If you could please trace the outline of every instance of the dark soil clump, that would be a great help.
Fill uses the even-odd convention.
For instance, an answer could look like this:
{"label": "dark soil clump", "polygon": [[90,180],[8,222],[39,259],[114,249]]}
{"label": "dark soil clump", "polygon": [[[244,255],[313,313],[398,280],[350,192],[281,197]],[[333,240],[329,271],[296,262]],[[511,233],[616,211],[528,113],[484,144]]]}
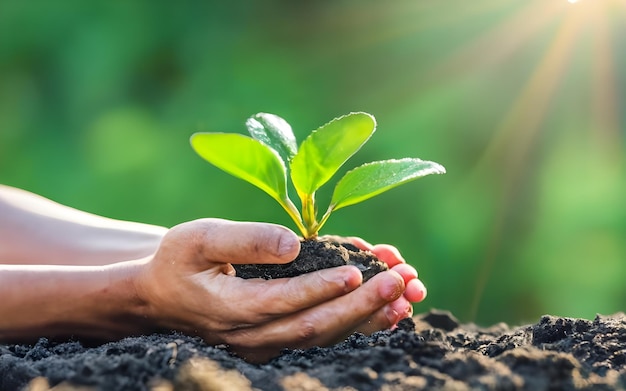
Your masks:
{"label": "dark soil clump", "polygon": [[301,350],[285,350],[281,356],[264,365],[252,365],[221,348],[207,345],[200,339],[174,333],[135,337],[88,348],[77,341],[52,342],[43,338],[33,345],[0,345],[0,390],[43,389],[61,384],[67,389],[130,390],[405,390],[626,390],[626,315],[597,316],[593,321],[578,319],[544,316],[536,324],[511,328],[503,324],[483,328],[470,324],[461,324],[448,312],[432,311],[401,322],[396,330],[378,332],[370,336],[354,334],[341,343],[330,347]]}
{"label": "dark soil clump", "polygon": [[258,277],[268,279],[292,277],[322,269],[346,265],[353,265],[359,268],[363,276],[363,281],[367,281],[376,274],[388,268],[386,264],[378,260],[374,254],[366,251],[362,251],[355,246],[347,242],[333,239],[307,240],[301,242],[301,252],[295,260],[287,264],[241,265],[233,265],[238,276],[246,279]]}

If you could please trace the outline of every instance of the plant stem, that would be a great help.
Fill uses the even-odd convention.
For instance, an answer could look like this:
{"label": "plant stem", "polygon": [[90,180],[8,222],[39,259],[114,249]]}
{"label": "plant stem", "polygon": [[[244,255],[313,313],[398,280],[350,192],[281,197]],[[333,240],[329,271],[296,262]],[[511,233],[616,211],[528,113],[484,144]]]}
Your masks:
{"label": "plant stem", "polygon": [[335,205],[333,204],[331,204],[318,223],[316,224],[315,231],[318,232],[326,222],[333,211]]}
{"label": "plant stem", "polygon": [[306,230],[305,239],[316,238],[318,230],[317,227],[315,201],[315,192],[314,193],[301,195],[302,205],[302,215],[304,223]]}
{"label": "plant stem", "polygon": [[305,238],[307,238],[308,232],[307,228],[303,225],[302,220],[300,213],[297,208],[289,198],[278,201],[295,223],[297,227]]}

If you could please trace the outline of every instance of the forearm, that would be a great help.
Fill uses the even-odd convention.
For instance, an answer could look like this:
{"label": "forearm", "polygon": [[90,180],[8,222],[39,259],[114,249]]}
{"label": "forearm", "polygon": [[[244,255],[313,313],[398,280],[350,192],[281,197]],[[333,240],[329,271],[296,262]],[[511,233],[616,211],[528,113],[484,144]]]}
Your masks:
{"label": "forearm", "polygon": [[32,266],[0,265],[0,342],[26,341],[42,337],[88,337],[109,340],[131,335],[153,331],[144,316],[146,303],[142,301],[135,290],[134,281],[143,266],[143,261],[131,261],[104,266]]}
{"label": "forearm", "polygon": [[153,253],[167,230],[163,227],[111,219],[99,216],[74,209],[22,190],[0,185],[0,264],[48,264],[71,265],[101,265],[144,257]]}

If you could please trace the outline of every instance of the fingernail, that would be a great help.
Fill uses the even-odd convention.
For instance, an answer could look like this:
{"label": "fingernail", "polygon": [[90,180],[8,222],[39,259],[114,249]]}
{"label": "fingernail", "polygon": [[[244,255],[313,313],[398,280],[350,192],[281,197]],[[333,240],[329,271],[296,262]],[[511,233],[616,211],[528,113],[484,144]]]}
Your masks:
{"label": "fingernail", "polygon": [[404,318],[409,317],[412,315],[412,304],[411,306],[408,302],[404,309],[402,313],[402,317]]}
{"label": "fingernail", "polygon": [[381,297],[388,301],[392,301],[397,299],[402,295],[404,286],[403,281],[401,276],[397,275],[397,278],[389,278],[381,284],[379,294],[380,292]]}
{"label": "fingernail", "polygon": [[282,257],[285,255],[297,253],[299,250],[300,243],[299,240],[295,234],[289,234],[283,233],[279,239],[278,252],[278,256]]}
{"label": "fingernail", "polygon": [[362,281],[362,276],[360,272],[356,267],[350,266],[342,266],[342,267],[327,269],[320,270],[319,272],[322,278],[326,281],[335,283],[342,284],[345,292],[349,292],[355,289],[361,285]]}

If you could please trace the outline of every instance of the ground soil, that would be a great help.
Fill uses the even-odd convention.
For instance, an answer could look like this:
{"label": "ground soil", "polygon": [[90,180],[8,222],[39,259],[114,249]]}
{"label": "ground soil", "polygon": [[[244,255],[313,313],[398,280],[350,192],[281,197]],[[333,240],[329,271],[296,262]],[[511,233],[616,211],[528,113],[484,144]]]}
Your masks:
{"label": "ground soil", "polygon": [[305,240],[301,242],[301,249],[297,258],[292,262],[285,264],[253,265],[234,265],[237,275],[245,279],[258,277],[269,279],[291,277],[321,269],[347,265],[353,265],[359,268],[363,276],[363,280],[367,281],[377,273],[388,269],[386,264],[380,261],[370,252],[362,251],[355,246],[338,237],[327,236],[318,240]]}
{"label": "ground soil", "polygon": [[[432,310],[400,322],[395,330],[381,331],[369,336],[356,333],[337,345],[300,350],[284,350],[280,356],[263,365],[251,364],[229,353],[224,347],[207,345],[200,338],[174,333],[139,336],[108,343],[91,345],[81,340],[51,341],[42,337],[34,344],[0,344],[0,390],[102,390],[149,390],[156,391],[179,390],[308,390],[312,391],[335,390],[459,390],[626,390],[626,315],[598,316],[593,320],[588,320],[546,316],[527,326],[511,327],[501,323],[484,329],[472,324],[461,324],[449,312]],[[348,246],[339,251],[350,258],[358,249]]]}
{"label": "ground soil", "polygon": [[35,345],[0,345],[0,390],[46,390],[51,385],[56,389],[139,390],[466,390],[626,390],[626,315],[600,316],[589,320],[544,316],[535,324],[510,328],[503,324],[482,328],[469,324],[460,324],[451,314],[441,311],[431,311],[402,321],[396,330],[378,332],[371,336],[355,334],[335,346],[302,350],[285,350],[281,356],[264,365],[252,365],[232,355],[222,348],[207,345],[199,339],[175,333],[142,336],[91,347],[77,341],[52,342],[42,337]]}

